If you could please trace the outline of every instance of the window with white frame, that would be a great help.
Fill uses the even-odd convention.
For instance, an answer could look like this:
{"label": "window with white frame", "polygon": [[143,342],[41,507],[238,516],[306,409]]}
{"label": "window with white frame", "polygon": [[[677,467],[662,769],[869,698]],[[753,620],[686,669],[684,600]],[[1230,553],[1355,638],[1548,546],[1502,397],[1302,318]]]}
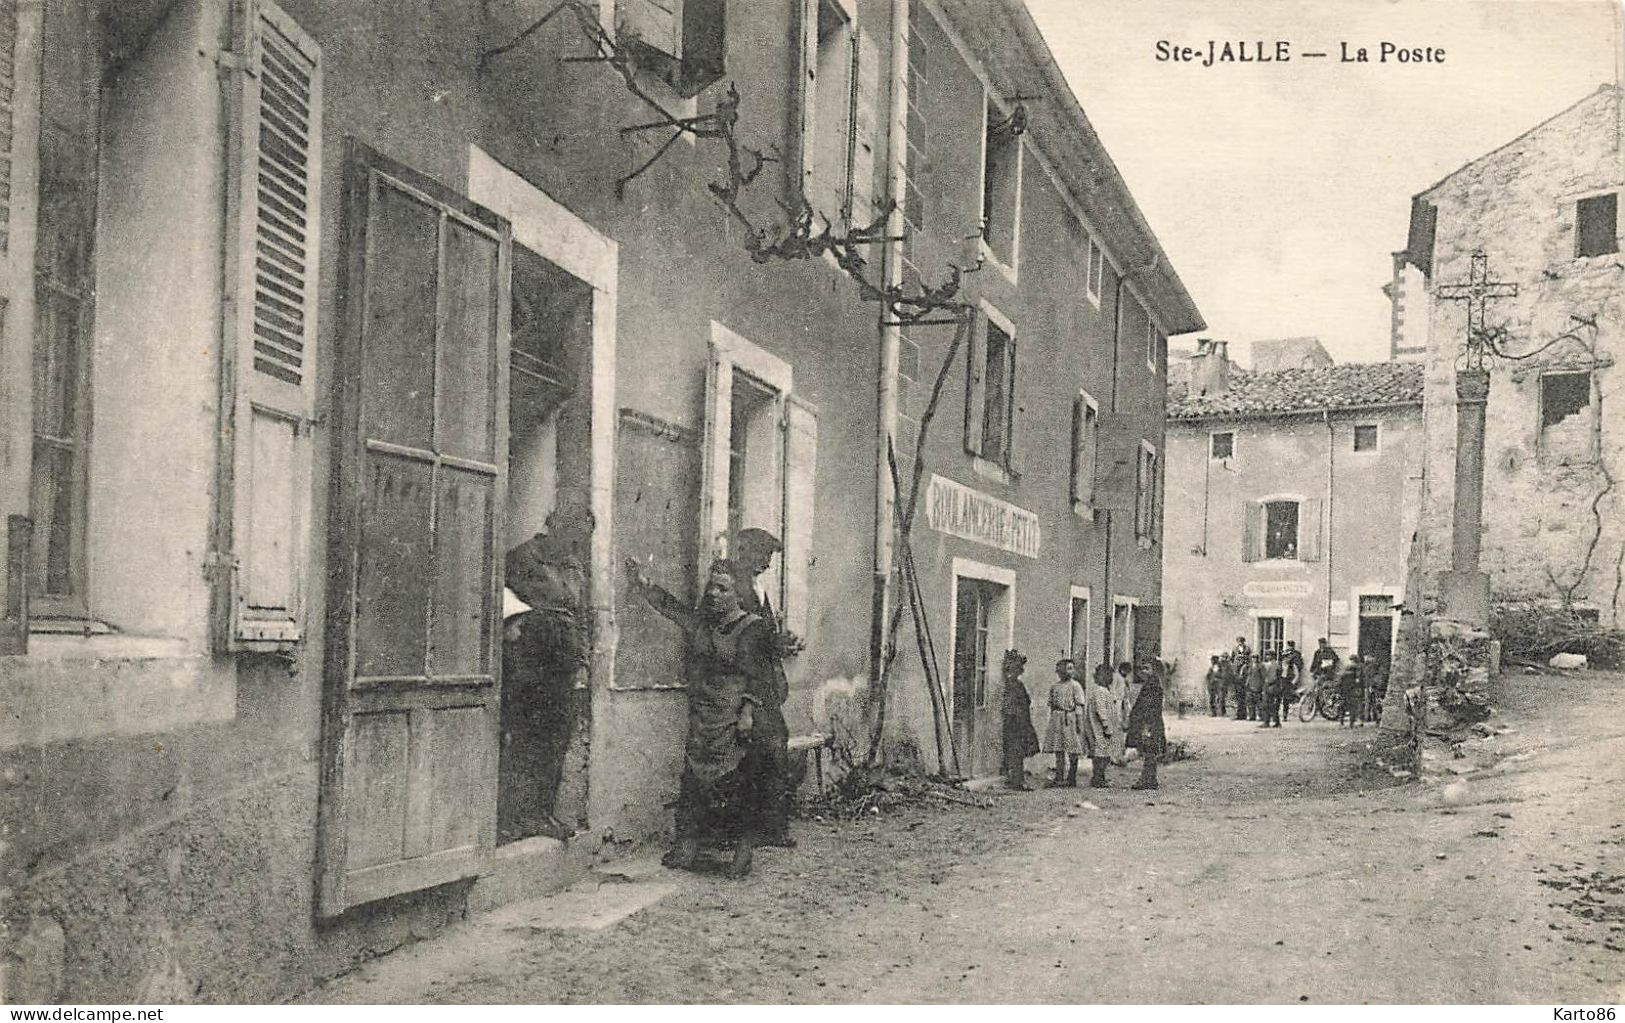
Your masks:
{"label": "window with white frame", "polygon": [[1086,288],[1087,297],[1098,308],[1100,302],[1103,286],[1105,258],[1103,251],[1097,242],[1091,237],[1089,243]]}
{"label": "window with white frame", "polygon": [[1321,500],[1281,496],[1250,502],[1246,505],[1243,533],[1243,561],[1319,561],[1322,506]]}
{"label": "window with white frame", "polygon": [[1071,591],[1070,603],[1068,656],[1073,660],[1077,669],[1087,677],[1090,652],[1089,634],[1090,630],[1090,595],[1087,589],[1074,586]]}
{"label": "window with white frame", "polygon": [[965,411],[965,450],[1006,470],[1015,470],[1016,344],[1013,327],[996,312],[985,307],[977,316],[967,354],[967,393]]}
{"label": "window with white frame", "polygon": [[878,88],[878,65],[858,26],[854,0],[803,0],[807,36],[802,45],[806,70],[803,97],[803,163],[804,195],[816,214],[838,229],[867,226],[875,217],[873,196],[876,161],[876,96]]}
{"label": "window with white frame", "polygon": [[[204,12],[194,5],[97,10],[68,0],[48,0],[44,7],[38,224],[35,254],[33,442],[27,472],[36,529],[30,584],[44,628],[57,616],[102,618],[131,631],[179,637],[188,625],[152,592],[179,592],[205,578],[213,580],[215,638],[224,649],[283,649],[300,639],[314,413],[315,313],[320,209],[321,55],[319,46],[270,0],[245,2],[232,47],[253,57],[225,90],[239,160],[226,164],[209,126],[223,132],[219,69],[196,50]],[[205,506],[213,498],[212,520],[190,523],[209,543],[170,550],[149,524]],[[227,202],[203,209],[194,190],[173,188],[176,174],[217,174]],[[213,405],[222,373],[230,376],[234,405]],[[149,271],[154,250],[166,253],[161,280]],[[217,456],[231,465],[217,480],[205,469]],[[177,361],[180,351],[212,353],[215,360]],[[83,567],[95,562],[94,593]],[[144,445],[140,438],[160,435],[165,445]],[[173,402],[152,402],[159,392],[178,395]],[[154,478],[171,478],[173,486],[151,487]],[[184,491],[199,480],[196,502]],[[211,409],[205,422],[189,410]],[[221,305],[235,313],[222,325]],[[120,315],[97,317],[94,306]]]}
{"label": "window with white frame", "polygon": [[1072,455],[1070,477],[1070,500],[1074,510],[1081,513],[1092,511],[1094,503],[1095,485],[1099,455],[1100,412],[1097,402],[1085,392],[1080,391],[1074,399],[1072,422]]}
{"label": "window with white frame", "polygon": [[1136,538],[1147,543],[1155,542],[1160,531],[1158,501],[1158,490],[1159,456],[1156,448],[1148,442],[1142,441],[1139,449],[1136,478],[1135,525]]}
{"label": "window with white frame", "polygon": [[985,100],[986,117],[983,138],[984,146],[982,192],[982,239],[993,259],[1007,268],[1015,266],[1019,219],[1021,164],[1021,136],[1025,126],[1025,113],[1019,106],[1009,114],[1003,111],[988,96]]}
{"label": "window with white frame", "polygon": [[817,440],[817,410],[794,391],[791,366],[722,326],[713,322],[712,357],[708,373],[705,453],[706,477],[702,492],[702,566],[711,558],[731,552],[732,539],[743,529],[762,528],[780,538],[783,549],[775,564],[776,578],[761,580],[773,604],[782,610],[781,625],[800,636],[807,637],[808,615],[807,598],[813,539]]}
{"label": "window with white frame", "polygon": [[615,0],[616,37],[633,54],[638,66],[662,80],[682,98],[694,97],[725,74],[726,37],[726,0]]}
{"label": "window with white frame", "polygon": [[1166,337],[1157,328],[1155,324],[1148,315],[1146,324],[1145,355],[1148,367],[1153,374],[1158,373],[1165,357]]}
{"label": "window with white frame", "polygon": [[1277,616],[1262,616],[1257,619],[1257,643],[1254,651],[1260,656],[1272,651],[1279,657],[1284,650],[1285,634],[1285,619]]}

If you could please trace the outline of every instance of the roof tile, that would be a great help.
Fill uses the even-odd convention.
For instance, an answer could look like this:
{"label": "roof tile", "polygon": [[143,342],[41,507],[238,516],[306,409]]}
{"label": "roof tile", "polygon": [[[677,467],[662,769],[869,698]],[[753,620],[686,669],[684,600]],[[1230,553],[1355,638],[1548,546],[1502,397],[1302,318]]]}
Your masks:
{"label": "roof tile", "polygon": [[1167,417],[1174,420],[1261,415],[1279,415],[1422,403],[1424,385],[1422,364],[1386,362],[1257,373],[1240,372],[1232,375],[1228,389],[1220,394],[1192,397],[1182,385],[1169,388]]}

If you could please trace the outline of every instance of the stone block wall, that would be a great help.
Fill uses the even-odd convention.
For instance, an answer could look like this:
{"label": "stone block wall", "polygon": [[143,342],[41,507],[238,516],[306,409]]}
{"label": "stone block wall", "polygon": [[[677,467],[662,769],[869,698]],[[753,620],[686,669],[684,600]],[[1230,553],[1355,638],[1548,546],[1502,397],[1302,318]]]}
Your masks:
{"label": "stone block wall", "polygon": [[[1438,208],[1430,296],[1426,399],[1427,487],[1422,526],[1429,580],[1450,567],[1456,405],[1453,381],[1466,336],[1465,304],[1431,296],[1438,284],[1467,281],[1472,252],[1485,251],[1491,280],[1518,283],[1518,296],[1489,302],[1486,325],[1505,328],[1507,349],[1527,359],[1494,361],[1489,405],[1486,453],[1483,561],[1496,598],[1560,599],[1569,593],[1577,606],[1597,609],[1603,622],[1618,623],[1625,554],[1625,414],[1615,393],[1623,372],[1616,364],[1625,348],[1625,260],[1619,253],[1576,257],[1576,199],[1623,188],[1620,92],[1609,86],[1448,177],[1418,197]],[[1585,409],[1561,421],[1542,426],[1542,377],[1555,372],[1592,372],[1591,391]]]}

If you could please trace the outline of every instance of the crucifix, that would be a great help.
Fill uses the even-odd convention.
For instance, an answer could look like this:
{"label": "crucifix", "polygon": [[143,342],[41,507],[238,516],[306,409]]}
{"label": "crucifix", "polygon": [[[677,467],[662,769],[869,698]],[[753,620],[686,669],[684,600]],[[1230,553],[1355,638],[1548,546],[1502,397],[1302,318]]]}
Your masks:
{"label": "crucifix", "polygon": [[1484,355],[1484,320],[1486,303],[1491,299],[1517,296],[1519,286],[1515,283],[1490,281],[1487,266],[1487,255],[1481,250],[1471,254],[1469,277],[1468,282],[1440,285],[1435,288],[1435,296],[1446,300],[1466,302],[1468,311],[1466,345],[1467,369],[1482,370]]}
{"label": "crucifix", "polygon": [[1456,372],[1457,424],[1451,570],[1442,577],[1441,588],[1448,614],[1454,619],[1482,628],[1488,621],[1490,596],[1488,576],[1479,569],[1483,495],[1486,409],[1491,377],[1485,366],[1485,306],[1489,300],[1517,296],[1517,284],[1490,280],[1484,251],[1472,253],[1468,282],[1436,286],[1434,297],[1467,303],[1466,363]]}

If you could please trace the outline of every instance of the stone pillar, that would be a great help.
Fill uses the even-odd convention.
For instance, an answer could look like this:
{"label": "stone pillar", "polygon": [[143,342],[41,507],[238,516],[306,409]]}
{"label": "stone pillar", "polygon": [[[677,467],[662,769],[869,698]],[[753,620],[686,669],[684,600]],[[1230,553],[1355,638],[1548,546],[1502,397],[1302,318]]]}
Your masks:
{"label": "stone pillar", "polygon": [[1446,616],[1479,628],[1487,626],[1489,615],[1489,579],[1479,568],[1482,522],[1486,410],[1490,381],[1488,369],[1460,370],[1456,376],[1457,412],[1457,434],[1452,544],[1452,569],[1441,578],[1441,592]]}

